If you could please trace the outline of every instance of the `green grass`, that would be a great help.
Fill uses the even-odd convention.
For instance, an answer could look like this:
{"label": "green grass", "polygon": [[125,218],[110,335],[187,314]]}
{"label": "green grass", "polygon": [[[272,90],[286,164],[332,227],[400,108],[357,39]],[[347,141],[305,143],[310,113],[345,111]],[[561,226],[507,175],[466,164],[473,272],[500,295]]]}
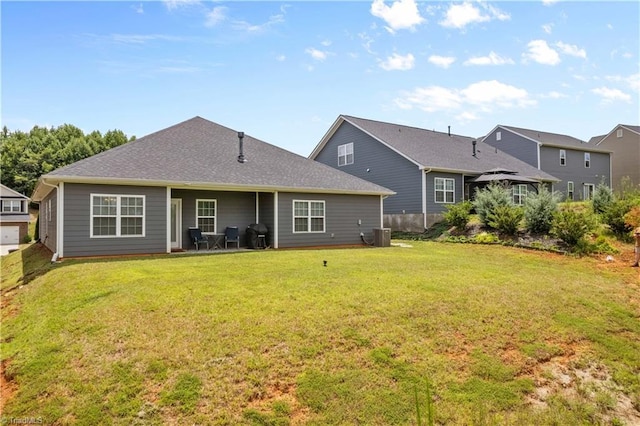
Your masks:
{"label": "green grass", "polygon": [[106,424],[359,424],[416,424],[416,407],[431,407],[435,424],[541,424],[588,423],[607,419],[613,403],[603,394],[593,401],[550,398],[547,408],[535,409],[525,403],[545,362],[580,351],[573,361],[596,362],[608,370],[622,391],[640,408],[640,338],[637,271],[599,267],[597,259],[566,257],[495,246],[467,245],[412,241],[409,248],[262,251],[220,255],[181,255],[111,260],[68,260],[53,266],[35,245],[2,259],[2,289],[14,289],[11,302],[14,313],[2,317],[2,360],[8,360],[7,375],[19,389],[5,407],[4,417],[42,417],[47,423]]}

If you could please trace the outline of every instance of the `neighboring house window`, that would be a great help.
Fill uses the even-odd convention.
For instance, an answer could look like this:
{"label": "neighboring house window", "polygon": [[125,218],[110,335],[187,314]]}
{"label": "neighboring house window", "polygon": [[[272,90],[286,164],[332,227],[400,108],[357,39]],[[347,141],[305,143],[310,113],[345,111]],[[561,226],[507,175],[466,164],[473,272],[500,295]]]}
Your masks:
{"label": "neighboring house window", "polygon": [[561,166],[565,166],[566,164],[566,150],[562,149],[559,151],[560,159],[560,164]]}
{"label": "neighboring house window", "polygon": [[496,141],[500,141],[501,139],[501,131],[498,131],[496,134]]}
{"label": "neighboring house window", "polygon": [[325,232],[325,201],[293,200],[293,220],[294,222],[293,233],[320,233]]}
{"label": "neighboring house window", "polygon": [[514,203],[518,205],[520,205],[524,204],[527,194],[527,185],[525,184],[520,184],[512,187],[513,199]]}
{"label": "neighboring house window", "polygon": [[591,154],[587,152],[585,152],[584,155],[584,167],[588,169],[590,166],[591,168]]}
{"label": "neighboring house window", "polygon": [[574,182],[570,181],[568,181],[567,184],[567,196],[569,200],[574,200]]}
{"label": "neighboring house window", "polygon": [[[144,212],[145,196],[129,195],[91,194],[91,237],[137,237],[144,236],[144,223],[145,217]],[[48,209],[50,212],[50,205]]]}
{"label": "neighboring house window", "polygon": [[342,166],[346,165],[353,164],[354,160],[354,150],[353,143],[347,143],[349,144],[338,145],[338,166]]}
{"label": "neighboring house window", "polygon": [[202,233],[207,234],[214,234],[216,231],[216,205],[217,203],[215,199],[198,199],[196,201],[197,205],[196,222]]}
{"label": "neighboring house window", "polygon": [[18,200],[3,200],[2,203],[2,212],[18,213],[22,212],[22,201]]}
{"label": "neighboring house window", "polygon": [[593,184],[584,184],[583,189],[583,200],[591,200],[593,196],[595,185]]}
{"label": "neighboring house window", "polygon": [[616,134],[618,139],[623,137],[623,129],[618,129]]}
{"label": "neighboring house window", "polygon": [[454,203],[455,183],[454,179],[448,178],[434,178],[435,182],[435,203]]}

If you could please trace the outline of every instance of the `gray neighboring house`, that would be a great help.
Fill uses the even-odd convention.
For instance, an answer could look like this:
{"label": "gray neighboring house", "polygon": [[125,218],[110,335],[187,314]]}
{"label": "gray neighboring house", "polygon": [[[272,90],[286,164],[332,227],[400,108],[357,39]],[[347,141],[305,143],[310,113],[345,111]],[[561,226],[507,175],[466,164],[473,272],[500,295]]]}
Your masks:
{"label": "gray neighboring house", "polygon": [[[259,223],[268,226],[268,243],[275,248],[311,246],[361,244],[361,232],[370,240],[374,229],[382,227],[383,200],[394,191],[352,176],[264,142],[199,117],[196,117],[43,175],[34,190],[33,199],[41,205],[40,236],[45,245],[60,258],[69,257],[164,253],[193,248],[188,231],[188,227],[200,227],[206,237],[220,241],[227,227],[238,226],[243,241],[248,224]],[[243,154],[246,162],[238,161]]]}
{"label": "gray neighboring house", "polygon": [[570,136],[509,126],[497,125],[488,135],[483,138],[483,142],[507,153],[547,173],[557,177],[560,181],[553,185],[553,190],[562,193],[565,198],[571,200],[580,200],[591,199],[595,187],[601,183],[611,186],[611,164],[610,151]]}
{"label": "gray neighboring house", "polygon": [[384,204],[385,226],[397,230],[422,231],[441,219],[446,206],[472,198],[475,188],[493,180],[506,181],[511,184],[516,202],[522,202],[528,191],[534,188],[541,182],[553,183],[557,178],[511,156],[500,150],[479,141],[474,145],[475,138],[445,133],[402,125],[365,119],[346,115],[340,115],[310,155],[311,159],[391,189],[397,193],[386,199]]}
{"label": "gray neighboring house", "polygon": [[640,126],[634,125],[617,124],[608,134],[594,137],[590,139],[589,144],[602,149],[606,149],[611,151],[612,185],[614,189],[620,190],[623,178],[629,179],[630,183],[636,187],[640,186]]}
{"label": "gray neighboring house", "polygon": [[4,248],[16,248],[28,233],[28,227],[30,220],[28,207],[29,201],[28,197],[0,183],[0,245]]}

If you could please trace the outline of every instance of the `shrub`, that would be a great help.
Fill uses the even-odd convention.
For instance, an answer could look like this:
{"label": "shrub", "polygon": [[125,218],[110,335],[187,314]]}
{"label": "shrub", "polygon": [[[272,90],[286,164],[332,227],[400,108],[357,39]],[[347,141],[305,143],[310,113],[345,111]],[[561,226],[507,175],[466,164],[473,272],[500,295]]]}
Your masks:
{"label": "shrub", "polygon": [[489,215],[488,225],[493,228],[505,234],[510,235],[516,234],[520,223],[524,215],[522,208],[511,205],[498,205]]}
{"label": "shrub", "polygon": [[473,206],[477,213],[481,222],[485,225],[490,226],[489,221],[492,214],[498,206],[513,206],[513,203],[511,193],[508,189],[498,184],[493,183],[480,190],[476,188],[475,198],[473,202]]}
{"label": "shrub", "polygon": [[632,228],[635,228],[640,227],[640,205],[639,205],[632,207],[629,212],[628,212],[623,216],[625,224],[626,224]]}
{"label": "shrub", "polygon": [[546,234],[550,232],[553,221],[553,214],[558,210],[558,194],[550,192],[544,185],[541,185],[537,193],[532,193],[527,196],[524,208],[524,217],[527,230],[535,234]]}
{"label": "shrub", "polygon": [[593,211],[598,214],[604,213],[609,206],[614,202],[614,195],[612,189],[608,186],[601,182],[595,189],[593,194],[592,201]]}
{"label": "shrub", "polygon": [[485,232],[481,232],[474,237],[474,241],[478,243],[482,243],[486,244],[495,243],[499,242],[499,238],[495,235],[490,233]]}
{"label": "shrub", "polygon": [[628,198],[621,198],[619,199],[615,199],[602,214],[602,221],[609,226],[609,227],[614,234],[619,237],[623,237],[632,231],[633,227],[625,222],[625,215],[631,212],[632,208],[636,206],[636,200]]}
{"label": "shrub", "polygon": [[22,242],[25,244],[27,244],[31,242],[32,240],[32,236],[28,234],[27,234],[23,237]]}
{"label": "shrub", "polygon": [[469,221],[470,213],[473,204],[469,201],[465,201],[452,205],[446,205],[447,210],[444,214],[444,218],[450,226],[454,226],[459,229],[464,229]]}
{"label": "shrub", "polygon": [[554,215],[553,225],[551,230],[552,234],[566,243],[571,247],[575,247],[578,243],[583,241],[586,236],[595,229],[597,223],[594,217],[591,213],[577,211],[571,208],[557,211]]}

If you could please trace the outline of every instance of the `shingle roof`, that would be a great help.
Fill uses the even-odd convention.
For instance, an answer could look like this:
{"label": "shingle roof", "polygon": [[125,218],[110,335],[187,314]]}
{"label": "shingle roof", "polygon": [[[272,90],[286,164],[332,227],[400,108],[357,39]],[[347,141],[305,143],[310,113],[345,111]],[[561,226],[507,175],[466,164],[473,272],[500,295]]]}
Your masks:
{"label": "shingle roof", "polygon": [[222,188],[272,188],[276,190],[295,190],[317,192],[335,192],[390,195],[393,191],[361,179],[246,135],[243,141],[244,154],[248,161],[242,164],[237,161],[239,150],[238,132],[200,117],[196,117],[51,172],[42,178],[58,181],[85,179],[90,182],[116,178],[129,181],[152,182],[173,182],[207,187],[211,185]]}
{"label": "shingle roof", "polygon": [[[345,120],[350,123],[370,134],[422,167],[440,170],[457,171],[463,173],[480,174],[496,168],[512,170],[520,175],[548,181],[557,181],[558,179],[542,171],[475,138],[433,131],[419,128],[383,122],[342,115]],[[473,156],[472,140],[477,140],[476,151],[476,156]]]}
{"label": "shingle roof", "polygon": [[636,125],[628,125],[620,124],[620,126],[624,127],[633,131],[639,134],[640,134],[640,126]]}
{"label": "shingle roof", "polygon": [[8,187],[3,184],[0,184],[0,197],[5,198],[17,198],[28,199],[28,197]]}
{"label": "shingle roof", "polygon": [[600,149],[586,142],[571,136],[534,130],[509,126],[499,125],[503,128],[526,137],[542,144],[552,146],[571,149],[571,148],[585,151],[604,152],[611,152],[606,150]]}

